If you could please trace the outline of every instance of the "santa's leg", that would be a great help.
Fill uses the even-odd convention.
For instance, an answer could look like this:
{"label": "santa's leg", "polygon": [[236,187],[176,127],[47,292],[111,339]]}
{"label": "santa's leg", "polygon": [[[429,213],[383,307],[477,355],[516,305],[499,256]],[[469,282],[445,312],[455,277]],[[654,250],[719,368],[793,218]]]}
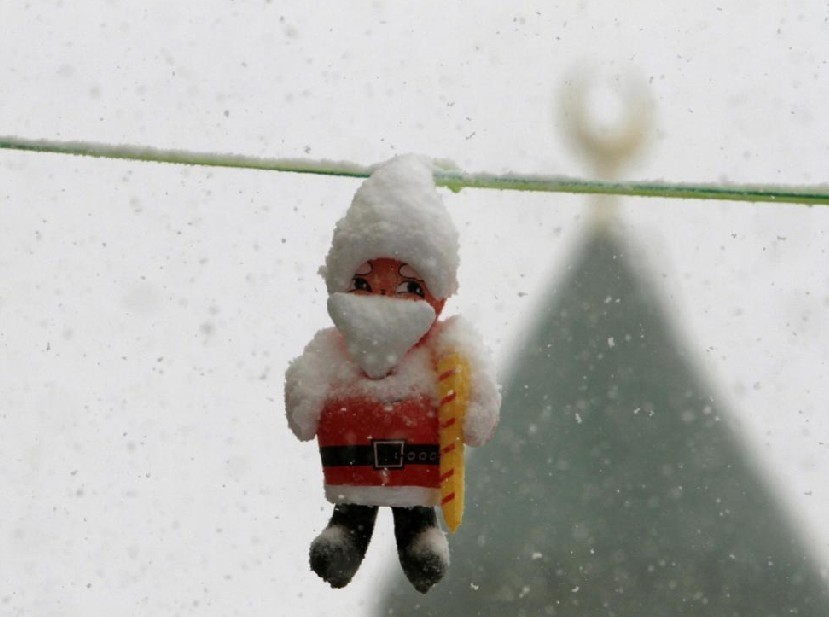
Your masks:
{"label": "santa's leg", "polygon": [[335,588],[341,588],[347,585],[357,571],[364,557],[374,529],[378,508],[373,506],[364,506],[349,504],[337,504],[327,527],[313,541],[310,548],[310,565],[313,571]]}
{"label": "santa's leg", "polygon": [[444,533],[439,529],[434,508],[426,507],[413,507],[409,508],[395,507],[393,511],[398,554],[404,573],[416,589],[422,593],[426,592],[445,575],[449,565],[449,547]]}

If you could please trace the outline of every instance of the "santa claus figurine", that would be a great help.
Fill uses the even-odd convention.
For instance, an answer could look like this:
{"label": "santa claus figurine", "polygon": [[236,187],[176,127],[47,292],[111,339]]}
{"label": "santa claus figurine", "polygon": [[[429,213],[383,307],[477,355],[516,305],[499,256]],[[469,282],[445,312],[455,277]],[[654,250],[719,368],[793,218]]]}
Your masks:
{"label": "santa claus figurine", "polygon": [[457,289],[458,235],[435,187],[432,162],[422,157],[406,154],[379,166],[359,188],[346,215],[337,223],[325,265],[321,270],[329,294],[327,307],[335,327],[319,331],[286,372],[285,402],[289,426],[300,440],[318,439],[327,499],[335,505],[329,524],[310,546],[310,567],[335,589],[348,585],[364,558],[380,505],[392,508],[399,560],[406,575],[416,589],[424,593],[444,576],[449,564],[448,542],[438,525],[435,506],[442,506],[448,526],[453,530],[461,521],[463,489],[463,445],[478,446],[491,438],[499,418],[500,396],[488,358],[469,324],[457,316],[437,321],[446,301]]}

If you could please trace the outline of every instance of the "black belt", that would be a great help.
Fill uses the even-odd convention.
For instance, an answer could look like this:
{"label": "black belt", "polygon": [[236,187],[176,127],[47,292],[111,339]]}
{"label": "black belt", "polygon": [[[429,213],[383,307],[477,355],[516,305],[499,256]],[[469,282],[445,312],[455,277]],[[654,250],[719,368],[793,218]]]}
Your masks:
{"label": "black belt", "polygon": [[401,469],[406,465],[414,464],[423,465],[439,465],[439,446],[435,444],[414,444],[408,443],[404,440],[373,440],[370,445],[324,446],[320,448],[321,458],[323,467],[351,466],[371,466],[375,469]]}

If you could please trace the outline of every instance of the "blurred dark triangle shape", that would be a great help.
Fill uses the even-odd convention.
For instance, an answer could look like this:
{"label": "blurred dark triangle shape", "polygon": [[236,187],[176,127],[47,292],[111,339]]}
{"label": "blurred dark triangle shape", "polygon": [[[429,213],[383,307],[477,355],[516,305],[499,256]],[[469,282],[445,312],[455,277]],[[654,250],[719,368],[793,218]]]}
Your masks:
{"label": "blurred dark triangle shape", "polygon": [[401,574],[391,576],[379,615],[487,616],[674,617],[699,616],[724,617],[826,617],[829,613],[827,586],[805,544],[745,452],[726,411],[717,405],[671,331],[647,279],[641,276],[620,238],[596,225],[573,258],[562,283],[550,290],[503,394],[502,422],[495,439],[469,458],[467,514],[452,542],[452,564],[447,578],[424,596],[412,590]]}

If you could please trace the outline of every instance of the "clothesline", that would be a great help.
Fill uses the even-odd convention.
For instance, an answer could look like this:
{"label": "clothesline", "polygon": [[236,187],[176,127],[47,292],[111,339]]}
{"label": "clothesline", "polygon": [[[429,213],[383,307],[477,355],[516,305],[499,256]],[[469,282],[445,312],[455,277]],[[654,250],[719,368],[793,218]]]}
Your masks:
{"label": "clothesline", "polygon": [[[586,180],[557,176],[469,173],[453,170],[439,170],[435,172],[435,184],[457,192],[464,188],[473,188],[538,192],[613,195],[635,197],[657,197],[673,199],[699,199],[815,205],[829,205],[829,185],[811,187],[756,185],[706,184],[636,181],[614,181]],[[372,167],[342,161],[302,159],[263,158],[232,154],[195,152],[128,145],[114,145],[91,142],[32,140],[11,136],[0,137],[0,149],[173,164],[218,167],[359,178],[369,177]]]}

